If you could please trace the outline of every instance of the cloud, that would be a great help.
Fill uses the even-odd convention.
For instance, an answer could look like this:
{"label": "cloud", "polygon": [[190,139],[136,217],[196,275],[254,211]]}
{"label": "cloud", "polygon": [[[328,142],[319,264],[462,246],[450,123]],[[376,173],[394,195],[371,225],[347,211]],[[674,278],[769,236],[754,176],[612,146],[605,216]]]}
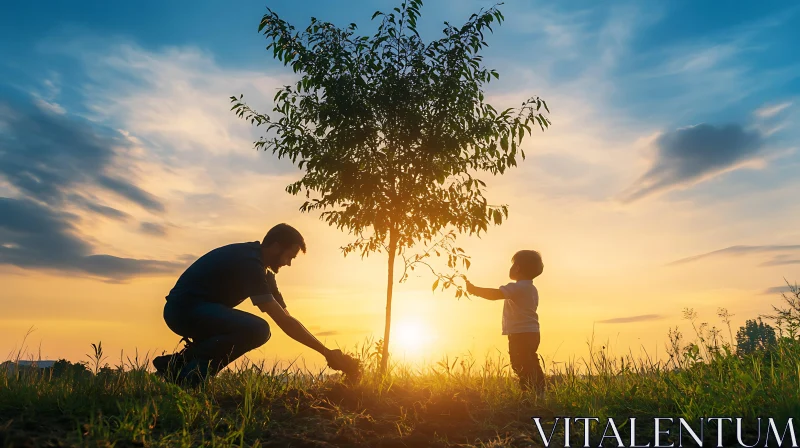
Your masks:
{"label": "cloud", "polygon": [[149,222],[142,222],[140,225],[140,231],[146,234],[157,236],[166,236],[168,232],[168,228],[166,225],[157,223]]}
{"label": "cloud", "polygon": [[75,235],[76,229],[72,223],[77,220],[77,216],[48,208],[30,200],[22,199],[0,198],[0,227],[4,244],[13,246],[15,249],[2,252],[1,262],[21,266],[40,264],[45,266],[61,264],[72,259],[74,254],[84,255],[90,252],[90,246]]}
{"label": "cloud", "polygon": [[[68,60],[76,67],[62,78],[56,73],[46,73],[26,86],[12,87],[0,83],[0,197],[39,207],[38,216],[50,216],[53,225],[37,235],[71,247],[63,250],[65,259],[47,262],[48,251],[26,240],[26,234],[11,233],[4,218],[2,264],[41,269],[81,272],[111,280],[170,271],[197,257],[174,260],[174,254],[190,251],[185,247],[171,247],[196,238],[196,234],[239,235],[251,232],[250,219],[285,208],[284,186],[292,180],[287,174],[298,172],[289,161],[276,161],[273,155],[254,151],[253,142],[264,132],[232,114],[228,97],[241,92],[259,110],[270,111],[275,88],[291,83],[295,75],[272,76],[252,70],[220,68],[209,53],[188,46],[149,52],[128,41],[74,36],[57,45],[39,48],[45,55]],[[147,236],[164,237],[173,226],[187,230],[155,248],[160,254],[142,253]],[[192,198],[214,199],[208,207],[193,203]],[[68,86],[69,103],[60,100],[61,86]],[[124,250],[130,258],[113,257],[115,250]],[[60,105],[59,114],[41,101]],[[165,262],[148,258],[165,258]]]}
{"label": "cloud", "polygon": [[760,293],[763,295],[775,295],[787,293],[791,292],[791,288],[787,285],[783,285],[785,286],[780,286],[772,287],[768,288]]}
{"label": "cloud", "polygon": [[35,98],[35,102],[40,108],[49,110],[51,112],[62,115],[66,113],[65,109],[57,103],[49,102],[40,98]]}
{"label": "cloud", "polygon": [[121,124],[124,129],[142,141],[149,151],[171,165],[184,165],[188,159],[193,164],[269,174],[290,172],[294,169],[289,161],[278,162],[255,151],[252,144],[264,133],[264,128],[256,128],[230,111],[229,97],[243,93],[247,101],[257,110],[267,112],[272,110],[274,93],[283,85],[295,83],[297,76],[293,74],[270,75],[249,70],[226,69],[219,66],[211,53],[194,47],[170,47],[158,52],[147,51],[132,42],[117,42],[111,45],[83,38],[56,50],[74,58],[82,64],[91,82],[85,86],[86,105],[94,117]]}
{"label": "cloud", "polygon": [[348,334],[358,334],[369,333],[369,330],[330,330],[328,331],[323,331],[314,334],[317,336],[332,336]]}
{"label": "cloud", "polygon": [[800,260],[796,259],[797,258],[788,259],[781,257],[776,257],[771,260],[763,262],[758,266],[785,266],[795,264],[800,264]]}
{"label": "cloud", "polygon": [[752,254],[783,252],[789,252],[800,251],[800,245],[775,245],[753,246],[747,246],[741,245],[739,246],[733,246],[718,250],[677,260],[666,264],[669,266],[679,265],[693,262],[710,257],[725,256],[738,256]]}
{"label": "cloud", "polygon": [[[707,120],[709,116],[718,114],[728,116],[733,111],[751,113],[753,104],[761,103],[764,97],[771,97],[775,89],[792,86],[797,76],[798,66],[795,60],[783,57],[786,52],[786,39],[779,29],[791,29],[798,8],[778,8],[771,10],[766,8],[764,15],[697,34],[688,39],[679,33],[666,36],[659,44],[642,46],[628,72],[619,74],[621,82],[625,83],[626,96],[633,104],[632,111],[671,122],[677,117],[682,120]],[[671,14],[666,17],[667,22],[680,23],[684,20],[683,14]]]}
{"label": "cloud", "polygon": [[116,160],[123,149],[129,146],[129,142],[117,132],[68,114],[59,114],[28,104],[16,104],[0,103],[0,127],[7,130],[0,135],[0,177],[4,178],[24,196],[54,206],[61,206],[73,198],[86,209],[119,219],[125,215],[111,210],[108,206],[91,201],[79,193],[89,188],[96,188],[114,193],[131,201],[150,211],[163,213],[164,207],[160,200],[135,185],[132,181],[112,172]]}
{"label": "cloud", "polygon": [[622,202],[629,203],[666,190],[693,184],[738,167],[744,162],[754,159],[763,149],[765,141],[759,132],[746,130],[739,125],[716,126],[708,124],[701,124],[665,133],[659,136],[654,143],[656,152],[654,161],[648,171],[643,175],[625,192],[621,196]]}
{"label": "cloud", "polygon": [[120,221],[127,221],[131,219],[131,215],[115,208],[100,204],[95,201],[92,201],[81,195],[76,193],[68,195],[68,201],[73,204],[105,217]]}
{"label": "cloud", "polygon": [[138,259],[124,258],[100,254],[85,256],[81,261],[80,268],[85,271],[92,274],[112,279],[121,280],[138,275],[151,274],[168,274],[176,272],[185,266],[184,264],[157,260]]}
{"label": "cloud", "polygon": [[598,321],[596,323],[609,324],[615,324],[630,323],[651,321],[664,319],[666,316],[655,314],[648,314],[646,315],[642,315],[623,317],[609,319]]}
{"label": "cloud", "polygon": [[193,262],[198,259],[198,256],[194,254],[183,254],[178,257],[178,260],[183,261],[181,262],[189,263]]}
{"label": "cloud", "polygon": [[[169,273],[181,268],[185,263],[145,259],[125,258],[96,253],[89,237],[81,233],[82,224],[93,215],[119,222],[128,222],[133,218],[128,212],[104,203],[96,194],[120,198],[139,206],[144,212],[161,214],[166,210],[163,201],[136,185],[128,173],[136,165],[130,160],[131,141],[123,134],[108,127],[78,117],[65,110],[58,113],[37,106],[38,100],[35,96],[28,101],[0,101],[0,177],[10,188],[8,197],[0,197],[0,263],[28,269],[41,269],[85,274],[111,281],[122,281],[136,276]],[[161,230],[154,224],[143,229],[152,233]],[[51,83],[52,95],[58,94],[55,85]]]}
{"label": "cloud", "polygon": [[110,280],[121,281],[138,275],[172,273],[183,267],[183,263],[153,260],[124,258],[101,254],[93,254],[92,246],[81,238],[75,225],[78,216],[49,207],[28,199],[0,198],[0,263],[30,269],[48,269],[66,272],[78,272]]}
{"label": "cloud", "polygon": [[157,198],[133,184],[119,179],[103,175],[97,178],[97,182],[109,190],[114,192],[124,197],[148,210],[158,212],[165,212],[164,206]]}
{"label": "cloud", "polygon": [[782,103],[770,106],[765,106],[756,110],[754,113],[757,116],[761,118],[770,118],[776,116],[784,110],[790,107],[792,105],[791,101]]}
{"label": "cloud", "polygon": [[55,101],[61,92],[61,78],[59,74],[55,72],[51,72],[49,78],[44,79],[42,82],[42,88],[36,89],[30,92],[34,99],[34,103],[41,108],[57,114],[65,114],[67,110]]}
{"label": "cloud", "polygon": [[800,259],[796,258],[796,256],[792,256],[787,254],[775,255],[771,260],[769,260],[764,262],[759,265],[763,267],[776,266],[780,266],[800,264]]}
{"label": "cloud", "polygon": [[332,330],[330,331],[325,331],[316,333],[317,336],[333,336],[342,334],[342,331]]}

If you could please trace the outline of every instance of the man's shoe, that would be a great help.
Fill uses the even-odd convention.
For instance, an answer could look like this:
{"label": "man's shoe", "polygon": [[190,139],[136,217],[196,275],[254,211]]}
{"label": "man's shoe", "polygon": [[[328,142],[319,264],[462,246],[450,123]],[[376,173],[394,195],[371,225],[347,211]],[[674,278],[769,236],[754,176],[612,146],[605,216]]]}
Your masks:
{"label": "man's shoe", "polygon": [[187,338],[182,338],[181,341],[185,343],[183,349],[178,352],[166,355],[158,356],[153,359],[153,364],[156,369],[156,374],[168,380],[173,381],[177,380],[178,377],[183,368],[189,360],[188,351],[191,347],[193,343]]}
{"label": "man's shoe", "polygon": [[210,375],[210,360],[203,360],[195,358],[185,363],[179,371],[175,380],[176,383],[186,387],[195,388],[203,384]]}
{"label": "man's shoe", "polygon": [[153,364],[156,369],[156,374],[166,379],[174,379],[185,363],[183,356],[179,353],[170,354],[159,356],[153,359]]}

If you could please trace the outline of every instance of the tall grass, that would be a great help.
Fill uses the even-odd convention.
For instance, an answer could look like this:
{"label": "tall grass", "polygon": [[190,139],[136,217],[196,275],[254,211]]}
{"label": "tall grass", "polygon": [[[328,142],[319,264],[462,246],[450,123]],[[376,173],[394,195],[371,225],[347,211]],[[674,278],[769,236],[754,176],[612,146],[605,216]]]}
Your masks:
{"label": "tall grass", "polygon": [[[247,362],[225,371],[198,390],[180,388],[151,374],[148,356],[121,359],[115,367],[105,366],[101,344],[94,345],[88,371],[76,370],[55,374],[53,370],[21,369],[0,370],[0,445],[7,446],[220,446],[474,446],[478,447],[537,446],[541,441],[530,417],[537,416],[552,424],[554,416],[587,416],[606,418],[682,417],[691,422],[708,416],[734,416],[753,420],[767,416],[782,420],[800,415],[800,343],[784,337],[770,350],[742,356],[736,354],[731,329],[727,338],[717,328],[695,323],[697,316],[687,309],[686,316],[695,332],[690,342],[676,329],[669,331],[668,360],[655,360],[647,356],[615,355],[605,346],[599,349],[590,344],[588,357],[548,367],[548,390],[544,397],[521,391],[502,354],[479,363],[474,357],[444,358],[438,363],[417,368],[394,362],[386,375],[379,375],[375,346],[370,340],[354,349],[366,367],[364,378],[352,385],[330,372]],[[755,427],[747,428],[753,441]]]}

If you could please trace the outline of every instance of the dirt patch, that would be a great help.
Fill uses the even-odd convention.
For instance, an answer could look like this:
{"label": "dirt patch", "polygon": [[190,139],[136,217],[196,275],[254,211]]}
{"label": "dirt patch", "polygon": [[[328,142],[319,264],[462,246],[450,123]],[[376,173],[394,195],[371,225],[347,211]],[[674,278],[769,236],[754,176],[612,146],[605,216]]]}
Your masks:
{"label": "dirt patch", "polygon": [[71,438],[68,430],[63,426],[64,420],[60,419],[48,422],[16,419],[9,419],[0,424],[0,447],[18,447],[22,448],[33,447],[62,448],[77,446],[74,441],[70,441]]}

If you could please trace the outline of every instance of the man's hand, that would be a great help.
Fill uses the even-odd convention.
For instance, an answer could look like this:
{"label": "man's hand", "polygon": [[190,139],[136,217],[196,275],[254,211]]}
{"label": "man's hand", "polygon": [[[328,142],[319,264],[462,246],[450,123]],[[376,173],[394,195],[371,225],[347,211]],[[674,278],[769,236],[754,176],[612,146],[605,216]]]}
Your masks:
{"label": "man's hand", "polygon": [[284,332],[293,339],[324,355],[330,368],[341,371],[346,375],[347,380],[352,381],[357,381],[361,375],[361,365],[359,360],[342,352],[341,350],[329,350],[317,339],[296,319],[290,316],[286,310],[274,300],[265,300],[258,305],[261,310],[269,315]]}
{"label": "man's hand", "polygon": [[348,380],[357,381],[361,375],[361,365],[359,360],[351,356],[344,353],[341,350],[337,349],[328,351],[326,355],[326,359],[330,368],[336,370],[342,371],[346,376]]}
{"label": "man's hand", "polygon": [[274,321],[288,336],[306,346],[318,352],[323,354],[327,352],[327,348],[315,337],[295,318],[289,315],[287,311],[275,300],[268,300],[258,304],[261,310],[269,315]]}

